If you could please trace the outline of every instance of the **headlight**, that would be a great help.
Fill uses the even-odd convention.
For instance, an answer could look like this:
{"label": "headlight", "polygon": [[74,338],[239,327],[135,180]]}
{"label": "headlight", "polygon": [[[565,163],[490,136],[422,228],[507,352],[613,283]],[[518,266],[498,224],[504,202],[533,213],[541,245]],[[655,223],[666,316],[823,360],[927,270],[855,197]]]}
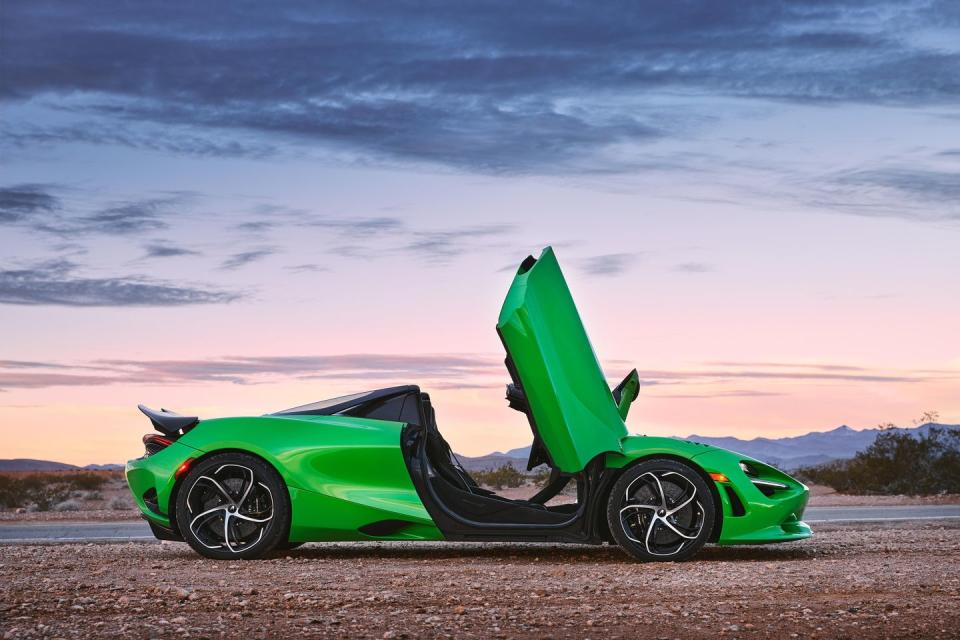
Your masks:
{"label": "headlight", "polygon": [[761,479],[758,471],[751,465],[747,462],[741,461],[739,465],[742,471],[761,492],[768,497],[772,496],[775,492],[789,489],[788,485],[782,482],[764,479]]}

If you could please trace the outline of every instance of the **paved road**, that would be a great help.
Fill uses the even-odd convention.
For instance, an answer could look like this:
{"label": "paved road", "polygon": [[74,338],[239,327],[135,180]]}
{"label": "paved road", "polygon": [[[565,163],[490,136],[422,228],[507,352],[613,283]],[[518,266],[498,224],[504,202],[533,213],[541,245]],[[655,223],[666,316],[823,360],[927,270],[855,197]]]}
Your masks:
{"label": "paved road", "polygon": [[[18,544],[38,542],[142,542],[155,540],[145,521],[120,521],[116,522],[91,522],[75,523],[61,522],[0,524],[0,544]],[[933,505],[929,506],[864,507],[811,507],[806,510],[804,520],[812,524],[830,522],[868,522],[920,520],[960,519],[960,505]]]}
{"label": "paved road", "polygon": [[953,519],[960,518],[960,505],[925,505],[921,506],[854,507],[811,507],[805,510],[804,521],[810,523],[837,522],[871,522],[888,521]]}

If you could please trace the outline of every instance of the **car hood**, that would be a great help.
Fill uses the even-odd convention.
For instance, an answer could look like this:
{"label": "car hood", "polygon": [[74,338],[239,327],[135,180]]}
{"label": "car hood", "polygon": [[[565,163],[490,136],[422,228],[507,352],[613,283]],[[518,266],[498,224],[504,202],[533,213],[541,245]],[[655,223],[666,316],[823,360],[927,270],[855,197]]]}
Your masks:
{"label": "car hood", "polygon": [[603,452],[621,452],[621,441],[628,432],[587,334],[553,250],[548,246],[538,258],[528,257],[520,266],[511,285],[500,313],[497,329],[508,354],[508,364],[515,383],[522,387],[535,437],[534,449],[541,445],[546,451],[550,464],[561,471],[573,473],[584,468],[589,461]]}

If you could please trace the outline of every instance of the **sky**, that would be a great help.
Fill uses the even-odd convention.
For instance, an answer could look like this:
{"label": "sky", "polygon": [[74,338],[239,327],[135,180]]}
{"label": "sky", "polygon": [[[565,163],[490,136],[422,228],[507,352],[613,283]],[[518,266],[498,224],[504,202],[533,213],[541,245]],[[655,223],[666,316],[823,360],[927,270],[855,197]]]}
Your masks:
{"label": "sky", "polygon": [[529,427],[502,399],[506,373],[494,323],[513,273],[524,257],[553,245],[611,385],[636,366],[644,383],[627,423],[632,433],[785,437],[847,424],[860,429],[938,411],[942,422],[960,423],[960,4],[946,1],[534,2],[39,2],[0,2],[0,455],[88,463],[120,462],[141,455],[140,435],[151,430],[137,403],[201,416],[258,415],[336,395],[411,382],[432,393],[441,429],[456,451],[472,456],[529,444]]}

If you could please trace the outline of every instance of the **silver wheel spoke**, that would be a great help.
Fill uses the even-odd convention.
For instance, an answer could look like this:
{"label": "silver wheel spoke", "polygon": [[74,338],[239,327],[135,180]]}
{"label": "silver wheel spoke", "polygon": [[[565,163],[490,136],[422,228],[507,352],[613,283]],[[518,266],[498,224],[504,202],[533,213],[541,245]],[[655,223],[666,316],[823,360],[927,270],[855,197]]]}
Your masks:
{"label": "silver wheel spoke", "polygon": [[268,522],[272,519],[273,515],[271,514],[268,518],[259,519],[244,515],[238,512],[231,514],[231,517],[250,522],[257,523],[264,523]]}
{"label": "silver wheel spoke", "polygon": [[650,538],[653,531],[655,527],[658,522],[658,518],[652,518],[648,526],[644,541],[644,544],[648,552],[652,554],[659,555],[654,551],[650,548]]}
{"label": "silver wheel spoke", "polygon": [[208,476],[200,476],[197,480],[194,486],[202,480],[206,480],[216,487],[219,492],[227,499],[229,503],[233,504],[234,500],[222,485],[214,479]]}
{"label": "silver wheel spoke", "polygon": [[236,552],[236,551],[231,544],[230,541],[229,525],[231,517],[231,513],[226,513],[224,517],[224,539],[226,547],[232,552]]}
{"label": "silver wheel spoke", "polygon": [[205,546],[209,548],[217,548],[222,545],[211,546],[205,543],[197,533],[198,526],[198,522],[204,525],[214,516],[216,516],[219,512],[223,512],[225,520],[227,516],[227,507],[219,506],[208,510],[196,516],[190,523],[189,528],[194,537],[202,543]]}
{"label": "silver wheel spoke", "polygon": [[667,515],[669,516],[674,514],[681,510],[691,503],[696,497],[696,489],[697,488],[693,487],[693,492],[690,497],[681,504],[677,506],[672,509],[667,511]]}
{"label": "silver wheel spoke", "polygon": [[237,501],[238,509],[244,503],[248,496],[255,483],[254,480],[254,475],[252,470],[246,469],[250,474],[249,479],[240,499]]}
{"label": "silver wheel spoke", "polygon": [[695,539],[699,533],[699,531],[694,535],[688,535],[683,533],[674,525],[665,519],[659,519],[662,523],[677,535],[683,538],[690,540]]}
{"label": "silver wheel spoke", "polygon": [[640,477],[647,476],[651,477],[654,481],[658,489],[661,507],[665,509],[667,507],[666,502],[666,496],[659,478],[651,472],[646,472]]}

